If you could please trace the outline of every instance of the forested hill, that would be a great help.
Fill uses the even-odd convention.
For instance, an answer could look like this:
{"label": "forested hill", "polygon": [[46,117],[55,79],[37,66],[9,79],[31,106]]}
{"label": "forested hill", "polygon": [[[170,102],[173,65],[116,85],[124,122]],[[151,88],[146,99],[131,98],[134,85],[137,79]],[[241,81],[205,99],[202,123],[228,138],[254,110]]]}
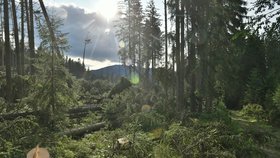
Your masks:
{"label": "forested hill", "polygon": [[96,70],[92,70],[91,72],[93,80],[94,79],[108,79],[112,78],[119,79],[120,77],[124,77],[129,78],[130,67],[129,66],[117,65],[113,65],[115,66],[110,66]]}
{"label": "forested hill", "polygon": [[[0,0],[0,87],[0,158],[40,157],[55,158],[125,158],[267,158],[280,158],[280,152],[280,0],[166,0],[162,1],[156,0],[119,0],[119,4],[114,0],[94,0],[72,1],[56,0],[59,4],[41,0]],[[82,42],[76,41],[82,48],[75,53],[80,54],[77,61],[63,55],[69,53],[69,34],[63,26],[65,17],[70,18],[79,26],[75,33],[88,32]],[[117,41],[110,41],[118,45],[118,54],[123,65],[112,66],[93,71],[87,70],[87,66],[93,63],[115,63],[106,50],[113,50],[106,41],[108,32]],[[104,53],[92,60],[87,58],[86,51],[90,43],[98,41],[103,44],[97,49],[104,47]],[[98,24],[95,13],[88,13],[87,9],[99,7],[102,14],[102,29]],[[76,5],[64,8],[68,1]],[[95,34],[94,39],[90,40],[90,31]],[[117,5],[114,13],[111,4]],[[68,14],[69,7],[75,14]],[[160,9],[164,11],[164,15],[160,15]],[[250,10],[255,14],[247,14]],[[114,18],[109,16],[113,12]],[[55,10],[61,11],[55,14]],[[81,15],[86,16],[80,19]],[[103,33],[98,35],[98,31]]]}

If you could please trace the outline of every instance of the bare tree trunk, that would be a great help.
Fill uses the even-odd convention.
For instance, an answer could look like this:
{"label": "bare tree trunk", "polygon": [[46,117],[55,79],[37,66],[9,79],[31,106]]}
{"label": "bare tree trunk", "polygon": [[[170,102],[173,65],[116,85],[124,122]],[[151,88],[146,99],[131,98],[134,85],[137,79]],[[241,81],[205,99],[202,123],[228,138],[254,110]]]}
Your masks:
{"label": "bare tree trunk", "polygon": [[20,50],[21,56],[20,54],[21,59],[19,60],[21,60],[20,65],[21,63],[21,74],[24,75],[24,57],[25,47],[24,43],[25,41],[24,39],[25,35],[24,31],[25,31],[24,27],[25,29],[24,23],[25,19],[24,21],[24,10],[25,12],[24,7],[25,9],[24,4],[25,3],[24,0],[21,0],[21,52]]}
{"label": "bare tree trunk", "polygon": [[[0,8],[0,31],[1,35],[0,39],[1,37],[0,42],[0,66],[4,66],[4,57],[5,59],[4,54],[4,47],[3,36],[4,38],[3,33],[4,35],[3,29],[4,31],[3,26],[3,22],[2,24],[3,20],[2,22],[3,14],[3,10],[2,5]],[[3,0],[0,0],[1,5],[2,4],[3,2]]]}
{"label": "bare tree trunk", "polygon": [[165,65],[166,71],[168,68],[168,49],[167,34],[167,4],[166,0],[164,0],[164,5],[165,19]]}
{"label": "bare tree trunk", "polygon": [[[172,69],[173,71],[172,70],[173,73],[174,78],[176,76],[175,67],[175,61],[176,49],[174,43],[172,45]],[[177,95],[176,94],[175,89],[176,91],[176,85],[177,84],[173,83],[173,87],[172,92],[173,92],[173,96]],[[174,79],[173,81],[175,81]]]}
{"label": "bare tree trunk", "polygon": [[20,69],[21,64],[20,62],[21,60],[19,48],[19,40],[18,25],[17,20],[16,9],[15,0],[12,0],[12,8],[13,16],[14,32],[15,46],[16,62],[16,69],[18,74],[21,75],[21,67]]}
{"label": "bare tree trunk", "polygon": [[[196,53],[194,41],[191,41],[190,43],[189,56],[189,60],[190,76],[190,100],[191,112],[196,112],[197,107],[196,100],[196,96],[195,92],[196,88],[196,75],[195,71],[196,63]],[[192,20],[192,31],[194,31],[195,24],[194,23],[193,18]],[[191,40],[193,40],[192,38]]]}
{"label": "bare tree trunk", "polygon": [[29,33],[29,41],[30,53],[31,63],[30,61],[31,67],[30,71],[32,76],[35,72],[34,62],[35,54],[35,49],[34,32],[34,19],[33,4],[33,0],[29,0],[29,24],[30,22],[29,28],[30,32]]}
{"label": "bare tree trunk", "polygon": [[6,98],[8,102],[12,102],[12,89],[11,72],[11,57],[10,42],[10,38],[9,21],[9,5],[8,0],[4,0],[4,17],[5,41],[5,55],[6,73]]}
{"label": "bare tree trunk", "polygon": [[[25,1],[25,5],[26,19],[27,26],[28,40],[28,45],[30,42],[30,33],[31,35],[30,30],[30,22],[29,9],[28,0],[23,0]],[[29,51],[28,51],[30,54],[30,44],[29,47]],[[29,61],[30,63],[28,64],[31,64],[31,61]]]}
{"label": "bare tree trunk", "polygon": [[179,8],[179,0],[177,0],[175,1],[176,9],[176,24],[175,22],[176,28],[176,33],[175,37],[176,41],[176,64],[177,70],[176,68],[177,74],[177,110],[182,109],[180,108],[184,106],[184,88],[182,84],[181,78],[182,74],[181,65],[181,57],[180,48],[181,50],[180,43],[180,25]]}
{"label": "bare tree trunk", "polygon": [[181,15],[180,13],[181,19],[181,48],[180,65],[180,94],[182,94],[182,97],[180,98],[182,103],[181,107],[180,107],[182,111],[185,110],[185,104],[184,106],[185,101],[184,92],[184,86],[185,88],[184,80],[185,72],[184,74],[185,61],[184,63],[185,57],[184,53],[185,45],[185,29],[184,8],[185,6],[183,5],[183,1],[181,1]]}

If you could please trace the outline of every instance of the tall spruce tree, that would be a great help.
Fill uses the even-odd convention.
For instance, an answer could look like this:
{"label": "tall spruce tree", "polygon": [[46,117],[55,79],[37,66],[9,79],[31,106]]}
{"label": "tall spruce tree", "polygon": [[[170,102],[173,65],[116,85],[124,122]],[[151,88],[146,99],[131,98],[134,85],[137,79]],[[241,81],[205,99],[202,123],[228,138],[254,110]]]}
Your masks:
{"label": "tall spruce tree", "polygon": [[144,30],[144,37],[145,43],[144,52],[144,58],[146,65],[147,70],[151,64],[152,70],[153,72],[156,66],[156,61],[161,59],[162,55],[162,44],[163,44],[161,40],[162,33],[160,28],[161,24],[160,20],[160,16],[155,5],[154,0],[150,0],[146,9],[146,14]]}

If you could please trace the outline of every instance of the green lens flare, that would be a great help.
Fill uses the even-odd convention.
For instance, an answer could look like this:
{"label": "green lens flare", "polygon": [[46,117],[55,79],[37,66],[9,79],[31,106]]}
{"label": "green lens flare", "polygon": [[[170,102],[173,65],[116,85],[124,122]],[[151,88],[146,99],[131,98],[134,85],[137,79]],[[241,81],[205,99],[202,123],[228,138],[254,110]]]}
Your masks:
{"label": "green lens flare", "polygon": [[132,84],[138,84],[140,82],[139,75],[136,73],[135,72],[131,73],[131,75],[130,80]]}

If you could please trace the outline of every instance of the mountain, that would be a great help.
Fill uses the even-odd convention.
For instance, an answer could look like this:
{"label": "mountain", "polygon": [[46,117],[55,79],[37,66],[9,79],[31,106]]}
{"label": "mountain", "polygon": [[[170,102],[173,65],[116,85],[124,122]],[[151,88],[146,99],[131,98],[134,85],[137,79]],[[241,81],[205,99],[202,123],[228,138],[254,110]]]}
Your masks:
{"label": "mountain", "polygon": [[128,79],[129,75],[129,68],[130,68],[129,66],[117,65],[112,65],[114,66],[110,66],[102,68],[97,70],[92,70],[91,72],[93,80],[94,79],[117,79],[121,77],[127,77]]}

